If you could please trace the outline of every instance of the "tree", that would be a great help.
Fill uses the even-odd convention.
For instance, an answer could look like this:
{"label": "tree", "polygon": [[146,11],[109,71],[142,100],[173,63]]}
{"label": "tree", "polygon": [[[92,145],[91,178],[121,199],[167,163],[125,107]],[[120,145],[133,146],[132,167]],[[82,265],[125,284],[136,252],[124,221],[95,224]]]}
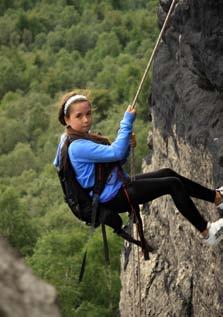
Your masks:
{"label": "tree", "polygon": [[[119,257],[116,248],[120,249],[120,239],[115,238],[110,236],[109,230],[109,238],[112,255],[111,260],[111,271],[104,266],[104,262],[102,250],[102,244],[100,231],[98,231],[88,245],[88,260],[84,279],[81,284],[78,284],[78,279],[85,243],[87,236],[87,232],[80,226],[74,224],[72,228],[63,230],[54,230],[42,236],[37,242],[34,254],[28,259],[28,263],[31,264],[33,268],[38,275],[57,287],[59,294],[59,299],[62,309],[63,317],[75,316],[74,317],[84,316],[91,313],[91,316],[98,316],[97,314],[102,313],[102,316],[114,317],[114,313],[118,310],[117,304],[118,292],[120,288],[120,284],[118,274],[114,268],[119,261]],[[94,279],[97,275],[97,280]]]}
{"label": "tree", "polygon": [[[15,16],[13,20],[11,16],[9,16],[5,15],[4,17],[0,17],[0,44],[3,45],[9,45],[10,39],[12,33],[15,32]],[[0,5],[1,6],[1,2]],[[0,9],[1,11],[1,8]]]}
{"label": "tree", "polygon": [[66,38],[66,42],[65,46],[67,50],[71,52],[71,51],[75,50],[80,52],[81,54],[85,54],[88,50],[94,48],[97,41],[97,37],[98,37],[97,33],[93,31],[89,32],[88,28],[84,25],[80,24],[76,25],[78,26],[74,25],[68,30]]}
{"label": "tree", "polygon": [[9,186],[7,189],[1,191],[0,196],[0,215],[1,219],[0,226],[0,231],[1,235],[5,236],[13,246],[19,249],[22,255],[31,255],[35,243],[37,238],[37,230],[28,213],[23,210],[19,202],[19,197],[15,189]]}
{"label": "tree", "polygon": [[101,58],[103,58],[109,55],[115,57],[121,52],[121,46],[119,40],[114,32],[109,32],[111,33],[103,33],[99,36],[95,50],[97,55]]}
{"label": "tree", "polygon": [[18,56],[12,52],[11,56],[9,57],[3,56],[0,55],[1,60],[0,67],[0,83],[1,81],[0,90],[0,98],[1,98],[9,91],[15,91],[20,88],[20,89],[24,89],[27,87],[27,83],[24,79],[23,77],[23,73],[25,66],[25,64]]}
{"label": "tree", "polygon": [[7,117],[3,116],[1,117],[0,118],[0,154],[6,154],[13,150],[18,141],[22,142],[27,141],[27,137],[26,130],[22,122],[14,119],[8,119]]}
{"label": "tree", "polygon": [[2,155],[0,158],[0,175],[5,176],[10,176],[21,175],[21,173],[25,170],[32,169],[36,169],[38,165],[37,160],[29,145],[27,144],[18,143],[13,151],[6,155]]}
{"label": "tree", "polygon": [[47,41],[49,46],[53,52],[57,52],[62,48],[64,47],[65,43],[65,32],[63,29],[56,32],[54,31],[49,33],[47,37]]}
{"label": "tree", "polygon": [[14,3],[14,0],[1,0],[0,5],[0,16],[3,16],[5,12],[8,8],[12,7]]}

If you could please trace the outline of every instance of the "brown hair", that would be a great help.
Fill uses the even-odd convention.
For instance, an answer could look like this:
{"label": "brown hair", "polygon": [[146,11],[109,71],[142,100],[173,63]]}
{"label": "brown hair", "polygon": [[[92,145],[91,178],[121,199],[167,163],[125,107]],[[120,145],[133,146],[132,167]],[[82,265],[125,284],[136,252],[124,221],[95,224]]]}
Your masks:
{"label": "brown hair", "polygon": [[[77,93],[73,91],[72,91],[70,92],[69,92],[63,96],[61,101],[60,103],[58,115],[58,119],[61,124],[65,126],[66,126],[64,111],[64,108],[67,101],[70,97],[77,95]],[[70,112],[70,108],[69,106],[66,114],[66,117],[69,118]],[[88,100],[90,107],[91,105],[91,104],[89,100]]]}

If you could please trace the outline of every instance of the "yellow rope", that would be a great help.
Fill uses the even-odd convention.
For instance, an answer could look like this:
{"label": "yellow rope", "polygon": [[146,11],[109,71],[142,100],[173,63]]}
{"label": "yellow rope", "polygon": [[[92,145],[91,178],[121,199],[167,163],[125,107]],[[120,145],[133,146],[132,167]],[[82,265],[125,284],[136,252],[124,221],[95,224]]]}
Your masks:
{"label": "yellow rope", "polygon": [[170,17],[172,11],[174,7],[175,3],[178,0],[173,0],[167,15],[161,30],[157,40],[155,46],[151,55],[148,63],[143,75],[137,91],[135,96],[131,105],[132,105],[133,109],[135,107],[138,96],[141,91],[143,84],[144,83],[149,70],[153,60],[159,44],[161,40],[163,34],[168,21]]}

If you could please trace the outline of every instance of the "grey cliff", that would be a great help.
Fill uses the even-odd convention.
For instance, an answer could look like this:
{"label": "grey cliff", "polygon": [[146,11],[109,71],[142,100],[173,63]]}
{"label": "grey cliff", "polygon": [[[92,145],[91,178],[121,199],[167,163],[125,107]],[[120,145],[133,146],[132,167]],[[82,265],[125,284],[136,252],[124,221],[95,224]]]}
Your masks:
{"label": "grey cliff", "polygon": [[[213,188],[223,184],[223,5],[223,1],[197,0],[178,0],[164,35],[153,65],[153,77],[150,100],[150,107],[153,129],[148,138],[149,149],[152,153],[147,161],[142,164],[144,172],[165,167],[169,167],[186,176],[206,186]],[[121,317],[141,316],[180,317],[194,316],[199,317],[219,317],[223,315],[223,243],[217,247],[211,248],[204,244],[200,235],[179,213],[168,195],[149,203],[148,208],[142,212],[146,238],[156,243],[159,249],[146,263],[140,255],[140,277],[138,273],[137,249],[126,245],[122,257],[122,270],[121,274],[122,286],[120,304]],[[207,221],[213,221],[222,216],[213,204],[193,199]],[[161,26],[172,1],[161,0],[158,12],[159,24]],[[141,288],[141,308],[140,305],[139,288]]]}
{"label": "grey cliff", "polygon": [[31,269],[26,266],[16,251],[12,249],[10,245],[2,238],[0,238],[0,317],[59,317],[60,315],[57,303],[57,294],[54,287],[42,281],[33,274]]}

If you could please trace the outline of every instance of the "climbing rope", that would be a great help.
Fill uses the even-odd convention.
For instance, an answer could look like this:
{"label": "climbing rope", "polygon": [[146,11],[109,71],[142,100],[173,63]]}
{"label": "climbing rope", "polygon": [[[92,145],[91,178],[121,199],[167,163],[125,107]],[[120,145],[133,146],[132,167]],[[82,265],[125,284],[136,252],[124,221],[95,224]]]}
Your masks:
{"label": "climbing rope", "polygon": [[[135,247],[136,246],[132,245],[132,265],[134,273],[133,276],[133,317],[135,317],[136,316],[136,311],[134,303],[134,299],[136,298],[136,284],[138,288],[139,306],[139,314],[137,314],[137,316],[141,317],[141,293],[140,274],[140,266],[139,251],[139,247],[137,247],[137,264],[138,264],[137,269],[137,273],[135,276]],[[131,145],[130,162],[130,173],[131,181],[135,181],[135,155],[134,146]],[[131,218],[131,222],[132,232],[133,238],[135,238],[134,221],[134,216],[132,213]],[[132,142],[136,143],[136,140],[134,132],[131,137],[132,138]],[[136,238],[138,241],[138,236],[137,227],[136,230]]]}
{"label": "climbing rope", "polygon": [[[134,273],[133,278],[133,317],[137,316],[141,317],[141,291],[140,274],[141,276],[140,267],[139,247],[137,247],[137,273],[135,276],[135,247],[136,246],[132,245],[132,265]],[[130,171],[131,181],[135,180],[135,153],[134,148],[135,147],[131,146],[131,150],[130,159],[131,157],[130,166]],[[139,307],[138,313],[136,316],[136,311],[134,303],[134,299],[136,298],[136,284],[138,288]],[[134,216],[132,213],[131,218],[131,222],[132,232],[133,238],[135,238],[134,221]],[[134,139],[134,143],[136,143],[135,136],[134,132],[132,135],[132,142]],[[138,241],[138,236],[137,225],[136,228],[136,238]],[[136,282],[136,278],[137,276],[137,280]]]}
{"label": "climbing rope", "polygon": [[[141,300],[141,278],[140,280],[141,275],[140,260],[139,247],[137,247],[137,260],[138,264],[137,269],[137,280],[138,288],[139,304],[139,312],[138,316],[141,317],[141,309],[142,305]],[[138,238],[138,233],[137,236]]]}
{"label": "climbing rope", "polygon": [[[177,0],[173,0],[170,7],[167,15],[164,22],[158,37],[156,43],[149,60],[143,75],[137,91],[131,105],[133,109],[136,107],[136,103],[139,95],[142,89],[142,87],[145,81],[153,60],[166,27],[175,4]],[[141,271],[140,266],[139,247],[137,247],[137,260],[138,264],[137,269],[137,281],[139,300],[139,310],[137,316],[141,317],[141,278],[140,280]],[[132,143],[131,145],[130,158],[130,171],[131,181],[135,181],[135,156],[134,147]],[[135,298],[136,288],[135,274],[134,273],[133,290],[133,317],[136,317],[136,311],[134,303]],[[133,245],[132,255],[132,259],[133,263],[132,262],[133,271],[135,271],[135,255],[134,248],[135,246]],[[134,237],[134,221],[132,221],[132,225],[133,239]],[[131,138],[135,138],[134,132]],[[137,233],[137,239],[138,237],[138,231]]]}
{"label": "climbing rope", "polygon": [[[133,317],[137,316],[136,315],[136,308],[134,304],[134,300],[136,297],[136,286],[135,269],[135,246],[136,245],[132,244],[132,260],[133,276],[133,301],[132,299],[133,307],[132,311],[133,313]],[[133,220],[132,223],[132,235],[134,238],[134,233]]]}
{"label": "climbing rope", "polygon": [[132,103],[131,104],[133,108],[135,108],[136,102],[141,91],[147,75],[148,73],[153,60],[159,44],[161,40],[163,34],[165,30],[165,28],[169,20],[171,14],[174,7],[175,3],[177,0],[173,0],[167,15],[165,20],[158,37],[156,43],[149,60],[143,75],[137,91]]}

